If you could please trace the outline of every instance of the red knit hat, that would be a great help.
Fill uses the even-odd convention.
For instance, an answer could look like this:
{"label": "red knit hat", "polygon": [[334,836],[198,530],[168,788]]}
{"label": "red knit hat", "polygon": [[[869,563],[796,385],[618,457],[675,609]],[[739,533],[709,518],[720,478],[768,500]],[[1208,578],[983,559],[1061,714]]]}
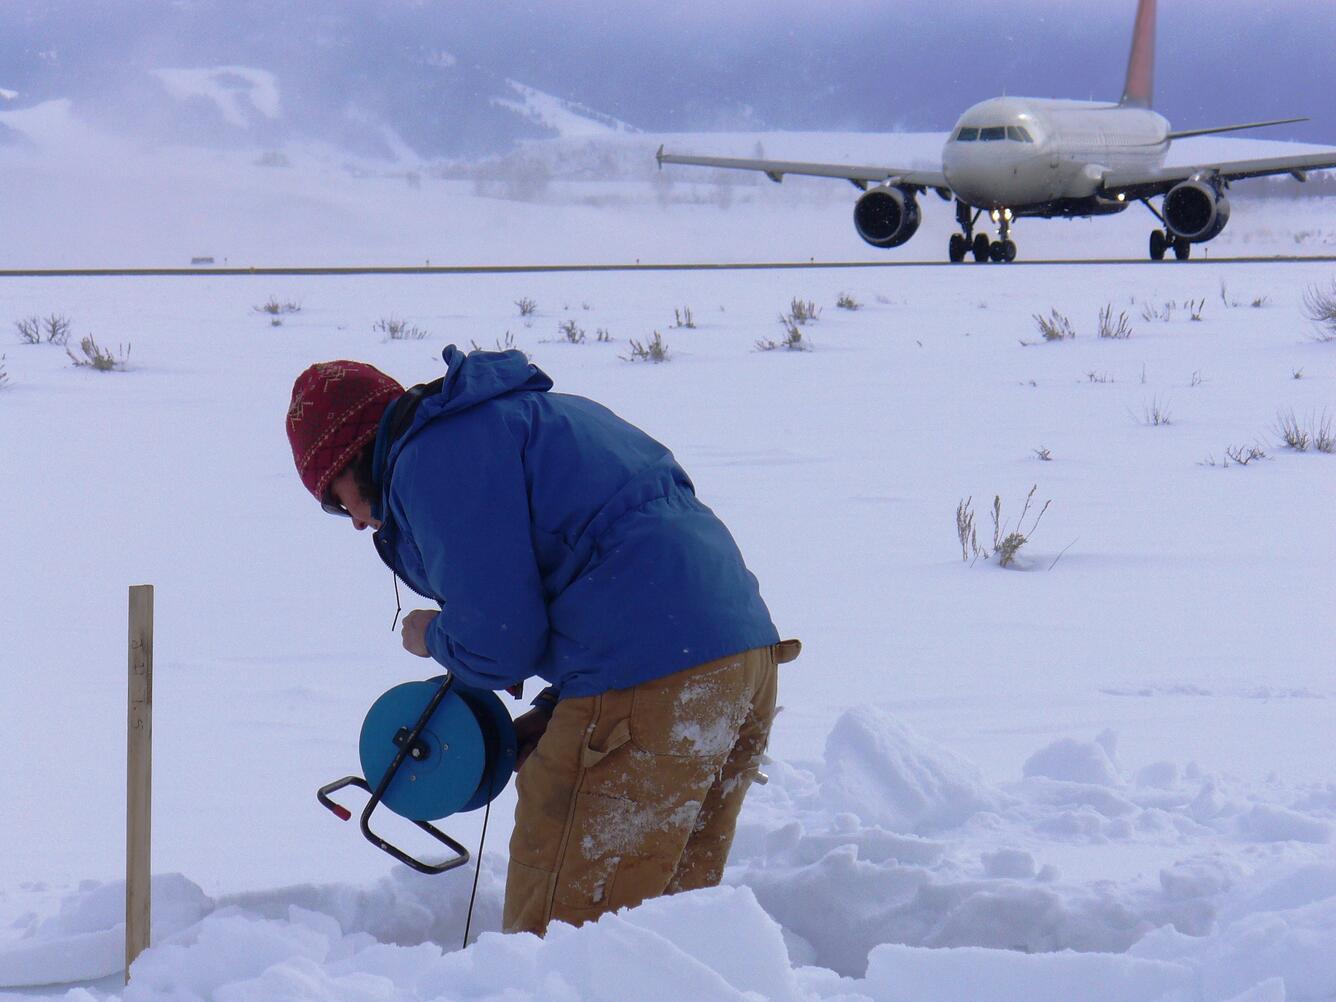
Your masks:
{"label": "red knit hat", "polygon": [[387,405],[406,391],[396,380],[366,363],[339,360],[312,365],[296,379],[285,427],[302,484],[321,501],[327,487],[377,434],[378,424]]}

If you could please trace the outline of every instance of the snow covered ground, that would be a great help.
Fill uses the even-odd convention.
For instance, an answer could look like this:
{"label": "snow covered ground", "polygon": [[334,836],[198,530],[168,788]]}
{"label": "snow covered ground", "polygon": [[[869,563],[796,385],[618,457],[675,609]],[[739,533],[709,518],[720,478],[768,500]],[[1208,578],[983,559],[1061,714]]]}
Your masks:
{"label": "snow covered ground", "polygon": [[[1336,272],[1330,263],[1121,266],[338,278],[4,279],[0,323],[57,312],[108,348],[128,347],[127,372],[76,369],[62,348],[1,340],[0,453],[9,493],[0,594],[3,777],[0,781],[0,997],[121,998],[125,585],[156,584],[155,938],[124,999],[682,999],[1272,1002],[1336,997],[1336,739],[1332,725],[1336,456],[1282,448],[1275,429],[1282,413],[1315,432],[1336,409],[1336,344],[1315,341],[1301,298]],[[356,729],[380,691],[424,672],[390,633],[394,594],[365,537],[316,511],[296,481],[281,424],[294,375],[315,359],[364,358],[410,383],[435,377],[444,344],[494,346],[508,335],[566,390],[597,397],[669,444],[738,537],[783,633],[804,639],[805,657],[785,670],[769,783],[749,796],[725,888],[661,901],[541,940],[497,935],[513,793],[499,798],[484,853],[475,944],[459,950],[471,871],[426,878],[396,866],[315,803],[316,786],[356,769]],[[528,203],[477,195],[469,182],[359,173],[294,152],[286,169],[201,152],[44,160],[43,148],[6,150],[4,267],[180,263],[205,252],[235,264],[879,258],[852,235],[846,187],[739,185],[723,206],[719,184],[557,181]],[[1331,252],[1336,220],[1330,201],[1241,204],[1211,254]],[[1149,221],[1131,214],[1098,223],[1025,223],[1017,235],[1024,256],[1140,255]],[[1029,491],[1050,506],[1012,568],[961,559],[954,514],[969,497],[986,546],[994,496],[1012,526]],[[803,333],[812,351],[761,350],[795,297],[822,308]],[[932,199],[907,259],[941,257],[950,214]],[[1071,317],[1076,339],[1045,343],[1032,317],[1056,309]],[[623,360],[657,329],[672,353],[661,366]],[[1097,310],[1126,311],[1131,338],[1096,338]],[[426,330],[424,340],[388,341],[372,327],[393,316]],[[833,137],[820,154],[867,153],[875,139]],[[301,305],[277,326],[254,308],[271,297]],[[445,827],[475,846],[482,818],[467,814]],[[1225,466],[1225,450],[1255,445],[1267,458]],[[797,155],[794,137],[762,137],[769,155]],[[713,151],[751,153],[751,136],[714,141]],[[588,336],[572,345],[558,331],[571,321]],[[687,307],[696,328],[672,328]]]}

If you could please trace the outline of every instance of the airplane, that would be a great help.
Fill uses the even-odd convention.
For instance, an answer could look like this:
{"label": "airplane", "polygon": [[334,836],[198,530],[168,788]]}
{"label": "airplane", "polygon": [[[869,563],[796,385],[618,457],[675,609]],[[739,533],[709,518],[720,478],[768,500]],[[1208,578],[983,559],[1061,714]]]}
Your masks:
{"label": "airplane", "polygon": [[[1336,152],[1163,167],[1172,140],[1306,121],[1296,118],[1173,131],[1168,120],[1151,109],[1157,0],[1139,0],[1123,96],[1118,103],[1009,97],[986,100],[964,111],[943,148],[941,170],[677,155],[658,149],[657,163],[759,171],[778,184],[787,174],[845,179],[864,192],[853,208],[857,235],[876,248],[893,248],[908,242],[922,222],[918,196],[932,189],[946,202],[954,199],[959,232],[951,234],[948,259],[956,264],[971,254],[976,262],[1011,262],[1018,254],[1010,230],[1016,218],[1093,217],[1121,213],[1133,202],[1141,202],[1162,224],[1149,235],[1149,259],[1160,262],[1170,250],[1179,261],[1190,258],[1192,246],[1218,237],[1231,216],[1226,192],[1235,180],[1287,173],[1304,182],[1308,172],[1336,168]],[[975,229],[983,214],[998,228],[996,240]],[[1159,210],[1149,200],[1163,195]]]}

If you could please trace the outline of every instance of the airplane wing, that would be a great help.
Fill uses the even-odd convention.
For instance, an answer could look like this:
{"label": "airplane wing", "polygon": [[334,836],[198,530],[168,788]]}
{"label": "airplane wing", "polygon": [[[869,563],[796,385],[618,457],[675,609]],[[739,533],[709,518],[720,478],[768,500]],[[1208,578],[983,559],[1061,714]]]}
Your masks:
{"label": "airplane wing", "polygon": [[1219,134],[1309,121],[1306,117],[1293,118],[1246,123],[1240,123],[1214,127],[1200,128],[1169,132],[1168,139],[1173,140],[1191,137]]}
{"label": "airplane wing", "polygon": [[763,173],[778,184],[788,174],[847,180],[864,190],[871,184],[890,182],[911,187],[926,189],[930,188],[949,193],[950,187],[943,172],[884,166],[863,166],[751,159],[700,157],[665,153],[662,145],[655,156],[659,164],[675,164],[755,171]]}
{"label": "airplane wing", "polygon": [[1336,168],[1336,151],[1325,153],[1209,163],[1142,171],[1130,170],[1112,170],[1105,173],[1102,180],[1102,193],[1111,196],[1123,195],[1129,198],[1142,199],[1165,193],[1179,183],[1199,174],[1213,175],[1227,182],[1257,177],[1290,174],[1301,180],[1306,179],[1306,172]]}

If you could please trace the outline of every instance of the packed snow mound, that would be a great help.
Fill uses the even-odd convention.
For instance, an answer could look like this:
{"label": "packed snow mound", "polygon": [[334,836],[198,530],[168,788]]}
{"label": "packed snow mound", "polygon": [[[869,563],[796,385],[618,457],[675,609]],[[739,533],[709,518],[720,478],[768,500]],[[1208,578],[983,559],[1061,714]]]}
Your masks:
{"label": "packed snow mound", "polygon": [[1031,956],[1016,951],[971,949],[949,951],[927,950],[889,945],[878,947],[871,959],[866,985],[868,997],[891,1002],[977,1002],[984,999],[993,1002],[1125,1002],[1131,998],[1161,1002],[1194,1002],[1195,972],[1183,965],[1109,955],[1055,954]]}
{"label": "packed snow mound", "polygon": [[347,932],[334,917],[293,904],[283,916],[265,917],[237,906],[219,907],[187,930],[158,943],[134,964],[131,983],[122,996],[128,1002],[159,1002],[212,999],[228,1002],[274,1002],[292,999],[383,1000],[452,999],[505,999],[509,1002],[622,1002],[629,997],[646,1000],[706,1000],[799,1002],[811,995],[801,992],[779,928],[747,890],[726,887],[650,902],[579,929],[556,924],[545,938],[485,933],[466,950],[444,951],[436,945],[403,946],[379,941],[366,932]]}
{"label": "packed snow mound", "polygon": [[1292,841],[1323,844],[1332,841],[1333,827],[1331,822],[1306,815],[1280,806],[1258,804],[1253,806],[1243,820],[1244,827],[1258,842],[1287,842]]}
{"label": "packed snow mound", "polygon": [[822,781],[822,796],[833,811],[850,811],[867,825],[902,833],[923,834],[958,826],[980,811],[997,809],[1003,799],[986,785],[977,769],[945,748],[941,748],[915,734],[907,725],[870,706],[847,711],[838,720],[826,743],[826,772]]}
{"label": "packed snow mound", "polygon": [[[123,969],[125,952],[125,881],[102,883],[86,880],[75,894],[65,897],[55,915],[42,919],[29,912],[10,928],[19,936],[0,947],[0,986],[46,985],[98,979]],[[165,874],[152,877],[152,941],[159,942],[195,924],[214,907],[212,903],[198,886],[179,874]]]}
{"label": "packed snow mound", "polygon": [[1115,763],[1116,737],[1106,731],[1094,741],[1086,742],[1070,739],[1062,739],[1035,752],[1023,765],[1023,776],[1028,777],[1041,777],[1114,788],[1122,783]]}
{"label": "packed snow mound", "polygon": [[1336,863],[1328,861],[1255,879],[1221,911],[1220,928],[1208,937],[1190,937],[1168,926],[1146,936],[1130,953],[1139,958],[1168,960],[1189,965],[1199,973],[1201,998],[1211,1001],[1253,997],[1242,994],[1242,985],[1252,982],[1258,999],[1320,1000],[1336,996]]}

